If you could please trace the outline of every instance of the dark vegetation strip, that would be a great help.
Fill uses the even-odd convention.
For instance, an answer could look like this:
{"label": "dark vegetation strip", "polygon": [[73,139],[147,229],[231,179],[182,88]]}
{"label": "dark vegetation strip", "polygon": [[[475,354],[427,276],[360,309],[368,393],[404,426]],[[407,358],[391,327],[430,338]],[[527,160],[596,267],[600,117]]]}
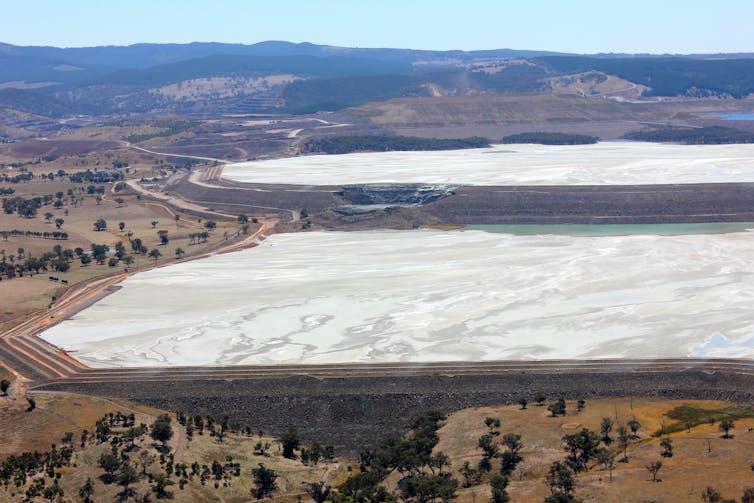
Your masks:
{"label": "dark vegetation strip", "polygon": [[686,128],[674,127],[664,128],[647,131],[640,131],[627,133],[623,138],[637,141],[683,143],[688,145],[695,144],[731,144],[754,143],[754,133],[752,133],[733,128],[717,126],[712,127],[696,128]]}
{"label": "dark vegetation strip", "polygon": [[716,422],[728,419],[740,419],[754,417],[754,407],[743,405],[736,405],[718,409],[707,409],[696,407],[689,405],[681,405],[669,411],[666,415],[670,418],[675,420],[675,422],[665,426],[653,434],[653,436],[659,436],[666,434],[682,431],[704,423],[714,424]]}
{"label": "dark vegetation strip", "polygon": [[307,152],[331,154],[341,154],[354,152],[377,151],[426,151],[447,150],[490,147],[490,143],[488,139],[481,137],[473,137],[457,139],[443,139],[400,136],[337,136],[339,137],[324,138],[308,141],[304,148]]}
{"label": "dark vegetation strip", "polygon": [[571,145],[594,144],[598,142],[599,138],[595,136],[576,134],[549,132],[527,132],[507,136],[501,139],[501,143],[506,144],[531,144],[554,145]]}
{"label": "dark vegetation strip", "polygon": [[197,121],[167,121],[158,121],[150,126],[152,126],[161,129],[159,131],[141,134],[134,134],[124,137],[124,140],[133,143],[138,143],[149,139],[161,137],[168,137],[185,132],[201,124]]}
{"label": "dark vegetation strip", "polygon": [[68,240],[68,233],[63,231],[36,231],[15,229],[5,230],[0,229],[0,237],[6,239],[10,236],[21,236],[33,238],[60,240]]}

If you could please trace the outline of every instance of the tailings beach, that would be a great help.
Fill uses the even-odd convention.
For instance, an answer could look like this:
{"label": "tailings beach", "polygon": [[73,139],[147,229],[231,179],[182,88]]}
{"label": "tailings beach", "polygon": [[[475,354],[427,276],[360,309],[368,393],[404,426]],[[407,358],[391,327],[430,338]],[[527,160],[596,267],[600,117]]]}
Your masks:
{"label": "tailings beach", "polygon": [[615,141],[588,145],[566,146],[547,146],[526,144],[496,145],[491,148],[443,151],[358,153],[338,155],[314,155],[226,165],[223,169],[223,178],[238,182],[267,184],[287,184],[323,186],[334,185],[384,183],[410,183],[499,186],[518,185],[611,185],[754,182],[754,145],[684,145]]}
{"label": "tailings beach", "polygon": [[262,365],[304,363],[469,361],[510,359],[700,357],[754,357],[754,325],[750,308],[754,295],[754,234],[742,226],[724,234],[655,235],[651,234],[589,236],[541,234],[521,235],[480,231],[318,232],[273,235],[255,248],[156,269],[126,279],[119,290],[40,335],[91,367],[153,367],[199,365]]}

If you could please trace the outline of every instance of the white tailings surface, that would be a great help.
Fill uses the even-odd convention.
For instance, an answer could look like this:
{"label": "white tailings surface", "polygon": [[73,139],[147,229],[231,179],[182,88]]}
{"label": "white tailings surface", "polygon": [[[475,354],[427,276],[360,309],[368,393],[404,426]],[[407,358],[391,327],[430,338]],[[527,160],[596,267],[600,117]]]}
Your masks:
{"label": "white tailings surface", "polygon": [[754,182],[754,145],[680,145],[637,142],[602,142],[597,144],[576,146],[497,145],[492,148],[428,152],[388,152],[306,156],[233,164],[223,167],[223,178],[240,182],[312,185],[335,185],[373,183],[427,183],[469,185],[610,185],[745,182]]}
{"label": "white tailings surface", "polygon": [[123,288],[42,334],[45,339],[67,350],[87,364],[97,367],[361,362],[703,356],[754,357],[754,232],[669,236],[644,235],[591,237],[555,236],[521,236],[473,231],[394,231],[345,233],[318,232],[274,235],[255,248],[161,268],[135,275],[124,282]]}

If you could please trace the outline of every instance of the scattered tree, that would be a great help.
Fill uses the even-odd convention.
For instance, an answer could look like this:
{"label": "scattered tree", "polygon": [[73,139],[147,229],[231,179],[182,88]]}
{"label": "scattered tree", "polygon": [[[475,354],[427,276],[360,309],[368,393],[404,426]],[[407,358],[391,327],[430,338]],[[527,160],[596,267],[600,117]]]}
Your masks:
{"label": "scattered tree", "polygon": [[491,434],[496,428],[499,428],[501,423],[499,418],[487,417],[486,417],[484,421],[485,424],[490,431]]}
{"label": "scattered tree", "polygon": [[660,446],[662,449],[661,456],[668,458],[673,456],[672,440],[668,437],[664,437],[660,442]]}
{"label": "scattered tree", "polygon": [[638,432],[641,427],[642,426],[640,422],[634,418],[632,418],[627,424],[631,431],[631,434],[633,438],[638,438],[637,432]]}
{"label": "scattered tree", "polygon": [[317,503],[323,503],[330,498],[331,490],[331,486],[327,485],[323,482],[316,482],[310,483],[304,482],[305,489],[308,495]]}
{"label": "scattered tree", "polygon": [[417,473],[405,477],[398,481],[398,486],[402,499],[407,503],[415,503],[430,502],[438,500],[445,502],[452,500],[456,497],[455,492],[459,483],[448,474],[434,475],[427,475],[423,473]]}
{"label": "scattered tree", "polygon": [[129,497],[131,494],[130,485],[138,481],[138,476],[134,469],[130,465],[124,464],[121,468],[118,474],[117,480],[119,485],[123,487],[122,496],[123,494],[124,499]]}
{"label": "scattered tree", "polygon": [[550,404],[546,409],[551,413],[551,417],[555,417],[559,415],[566,415],[566,404],[564,399],[560,398],[559,400]]}
{"label": "scattered tree", "polygon": [[161,414],[154,422],[151,427],[150,436],[156,441],[161,442],[163,450],[166,448],[166,443],[173,437],[173,429],[172,429],[170,416],[166,414]]}
{"label": "scattered tree", "polygon": [[510,501],[510,497],[506,490],[509,483],[508,478],[501,475],[493,475],[490,480],[490,485],[492,493],[491,503],[506,503]]}
{"label": "scattered tree", "polygon": [[561,438],[565,445],[565,449],[568,453],[566,461],[571,468],[577,472],[582,471],[587,469],[587,465],[590,460],[596,457],[600,442],[599,436],[595,433],[585,428],[583,428],[580,432],[572,434],[567,434]]}
{"label": "scattered tree", "polygon": [[517,466],[524,459],[520,454],[520,452],[523,447],[521,440],[521,435],[512,433],[508,433],[503,436],[502,443],[507,449],[500,455],[501,459],[501,474],[505,476],[510,476],[515,470]]}
{"label": "scattered tree", "polygon": [[299,447],[300,441],[298,435],[295,430],[289,429],[283,436],[281,439],[282,447],[283,445],[283,457],[290,459],[296,459],[295,450]]}
{"label": "scattered tree", "polygon": [[276,480],[278,477],[274,470],[266,468],[263,464],[260,463],[258,468],[251,469],[254,482],[254,487],[251,492],[257,499],[261,499],[273,493],[277,487]]}
{"label": "scattered tree", "polygon": [[494,443],[492,435],[486,434],[480,437],[478,441],[478,446],[483,452],[483,457],[479,464],[479,469],[482,471],[489,471],[491,468],[491,459],[497,455],[499,449],[498,445]]}
{"label": "scattered tree", "polygon": [[91,497],[94,492],[94,486],[93,482],[91,478],[87,478],[87,479],[83,486],[79,489],[78,494],[80,498],[82,498],[83,503],[92,503]]}
{"label": "scattered tree", "polygon": [[154,476],[154,485],[152,488],[152,490],[156,495],[158,499],[169,498],[171,497],[171,493],[166,489],[170,486],[174,485],[174,483],[169,477],[169,476],[163,473],[159,473]]}
{"label": "scattered tree", "polygon": [[472,468],[469,461],[465,461],[463,465],[459,470],[459,473],[463,476],[464,480],[463,487],[467,488],[480,483],[481,479],[481,474],[479,470]]}
{"label": "scattered tree", "polygon": [[115,472],[121,467],[121,463],[117,456],[111,452],[107,452],[102,454],[101,454],[98,460],[98,465],[105,473],[101,477],[102,481],[107,484],[112,483],[115,479]]}
{"label": "scattered tree", "polygon": [[732,438],[730,434],[730,430],[734,428],[734,420],[727,418],[721,421],[719,425],[719,429],[723,434],[723,438],[727,439]]}
{"label": "scattered tree", "polygon": [[613,427],[613,423],[612,419],[608,417],[604,417],[601,422],[600,431],[602,435],[602,439],[605,444],[609,445],[613,441],[609,435]]}
{"label": "scattered tree", "polygon": [[545,479],[552,495],[557,496],[561,495],[567,498],[566,501],[570,501],[575,489],[575,479],[574,474],[570,468],[559,460],[552,463]]}
{"label": "scattered tree", "polygon": [[605,470],[609,472],[611,482],[613,478],[613,474],[615,455],[613,452],[608,449],[603,447],[598,450],[597,457],[598,462],[602,465]]}
{"label": "scattered tree", "polygon": [[652,477],[652,482],[656,482],[658,481],[657,477],[657,473],[658,473],[662,466],[662,465],[661,461],[657,460],[646,465],[646,469],[648,470]]}
{"label": "scattered tree", "polygon": [[620,460],[623,462],[628,462],[627,450],[629,443],[629,436],[627,430],[624,426],[620,426],[617,431],[618,431],[619,445],[623,452],[623,458]]}

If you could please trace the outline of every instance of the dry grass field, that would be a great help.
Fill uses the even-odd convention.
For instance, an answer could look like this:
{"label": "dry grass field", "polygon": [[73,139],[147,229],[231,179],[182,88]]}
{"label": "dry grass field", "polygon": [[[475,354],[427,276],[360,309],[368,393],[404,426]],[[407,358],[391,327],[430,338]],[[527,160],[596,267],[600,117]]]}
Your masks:
{"label": "dry grass field", "polygon": [[[124,401],[65,394],[35,393],[36,409],[30,412],[26,410],[27,404],[23,398],[0,398],[0,459],[27,450],[47,451],[53,443],[60,446],[62,437],[68,432],[72,432],[76,450],[71,465],[58,470],[60,474],[59,483],[64,491],[65,501],[79,501],[78,490],[89,477],[95,482],[93,501],[117,501],[122,488],[115,483],[105,484],[98,479],[103,472],[97,465],[100,455],[111,451],[110,443],[90,442],[84,449],[80,448],[79,441],[83,430],[94,431],[95,422],[107,413],[135,414],[135,424],[152,424],[163,411],[136,405]],[[182,489],[178,488],[178,477],[173,476],[174,487],[169,488],[176,502],[199,501],[237,503],[253,500],[251,493],[253,481],[250,471],[261,463],[277,472],[278,496],[275,501],[293,502],[300,498],[307,499],[302,482],[322,480],[334,485],[345,478],[345,466],[335,461],[304,465],[301,461],[282,458],[280,441],[256,431],[252,434],[227,433],[221,442],[206,431],[202,434],[194,433],[191,440],[173,414],[172,419],[173,436],[168,445],[176,464],[212,465],[214,460],[224,464],[229,458],[240,465],[240,476],[220,480],[215,488],[214,477],[202,484],[197,476]],[[140,452],[147,452],[158,458],[159,454],[148,434],[136,440],[131,460],[140,460]],[[29,484],[17,487],[12,483],[4,489],[0,485],[0,502],[20,501]],[[138,495],[151,494],[151,486],[147,478],[143,478],[132,486]],[[254,454],[255,445],[260,442],[269,446],[266,455]],[[160,469],[160,464],[156,458],[145,472],[156,474]],[[135,468],[141,471],[142,467],[135,461]]]}
{"label": "dry grass field", "polygon": [[[584,410],[576,412],[575,403],[567,402],[568,416],[552,418],[543,406],[531,405],[524,411],[517,406],[489,407],[462,410],[450,415],[439,432],[440,440],[434,450],[448,455],[452,464],[449,469],[454,478],[462,479],[457,470],[466,460],[476,467],[482,452],[476,447],[478,438],[489,431],[483,422],[486,417],[500,418],[501,423],[494,440],[498,444],[503,433],[515,432],[522,435],[524,460],[513,474],[508,490],[513,502],[538,502],[550,493],[542,477],[552,461],[564,458],[561,436],[586,428],[598,431],[603,417],[609,417],[620,425],[633,418],[641,423],[637,438],[630,441],[627,464],[616,461],[612,478],[601,466],[594,466],[577,476],[576,496],[585,502],[676,502],[701,501],[701,493],[709,484],[727,498],[739,498],[744,487],[754,485],[751,465],[754,452],[754,419],[737,419],[730,439],[722,439],[717,424],[702,424],[667,435],[673,441],[673,457],[660,457],[660,436],[655,436],[662,428],[673,429],[676,422],[665,414],[684,404],[697,411],[697,421],[705,415],[699,411],[714,411],[718,421],[727,412],[752,414],[751,408],[743,409],[724,402],[700,401],[675,401],[625,398],[588,401]],[[194,433],[191,440],[172,414],[173,437],[168,443],[175,465],[210,465],[215,461],[240,463],[240,475],[217,481],[210,477],[203,485],[196,476],[179,490],[176,476],[172,476],[174,501],[222,501],[231,503],[255,500],[250,493],[253,486],[251,470],[262,463],[276,472],[278,489],[272,497],[278,502],[310,501],[302,483],[323,481],[335,488],[359,467],[356,459],[341,458],[315,465],[292,459],[283,458],[280,441],[257,431],[252,424],[253,433],[228,432],[222,442],[214,435]],[[47,450],[67,432],[73,433],[75,452],[71,465],[59,470],[59,482],[68,501],[78,501],[77,492],[88,477],[95,481],[94,501],[115,501],[121,488],[114,484],[104,484],[98,479],[104,471],[96,466],[100,455],[110,451],[110,443],[90,442],[82,449],[78,441],[84,428],[93,431],[96,420],[109,413],[135,413],[135,424],[152,424],[162,411],[119,400],[53,393],[35,393],[36,409],[29,412],[22,397],[0,398],[0,458],[26,450]],[[455,501],[464,502],[489,501],[488,474],[479,485],[458,489]],[[143,451],[159,455],[148,434],[136,440],[130,455],[140,472],[139,453]],[[0,501],[18,501],[28,485],[17,487],[12,483],[0,491]],[[658,459],[662,461],[657,482],[653,482],[645,465]],[[149,478],[142,478],[132,486],[140,496],[151,491]],[[396,491],[399,474],[395,472],[384,481],[389,490]],[[147,473],[155,474],[165,467],[156,462],[147,467]],[[266,455],[254,453],[256,444],[269,444]],[[493,459],[492,474],[499,470],[499,461]],[[610,446],[613,451],[620,451],[616,441]]]}
{"label": "dry grass field", "polygon": [[[732,406],[728,403],[708,401],[674,401],[624,398],[588,401],[583,411],[577,412],[575,402],[567,402],[567,416],[552,418],[544,406],[530,404],[525,411],[518,406],[488,407],[463,410],[451,415],[439,433],[441,439],[434,452],[444,451],[452,461],[454,471],[468,461],[475,467],[482,457],[477,445],[478,438],[488,431],[484,423],[486,416],[501,419],[500,434],[517,433],[522,435],[524,460],[514,473],[508,491],[514,502],[542,501],[550,492],[542,479],[552,462],[565,458],[561,436],[586,428],[599,433],[602,418],[609,417],[614,421],[612,450],[619,451],[616,428],[635,418],[642,424],[637,439],[630,440],[627,463],[619,462],[622,452],[616,456],[612,482],[608,471],[594,461],[588,471],[577,476],[576,496],[586,502],[676,502],[701,501],[701,493],[709,484],[728,498],[739,498],[745,486],[754,486],[754,431],[754,418],[736,420],[732,439],[723,439],[718,428],[719,420],[714,424],[705,423],[664,436],[653,436],[664,428],[669,431],[678,422],[666,416],[668,411],[685,403],[699,409],[719,411]],[[490,494],[489,485],[458,490],[458,502],[487,501]],[[658,474],[659,482],[652,482],[646,464],[660,459],[663,465]],[[671,438],[673,447],[673,457],[661,457],[660,437]],[[493,474],[499,465],[493,463]]]}
{"label": "dry grass field", "polygon": [[[130,239],[140,238],[148,250],[157,249],[162,255],[157,261],[145,255],[132,254],[135,260],[130,268],[150,267],[175,260],[175,250],[180,247],[188,256],[201,254],[226,239],[225,233],[233,237],[238,231],[238,225],[232,222],[219,222],[206,243],[198,243],[190,239],[189,234],[207,231],[200,219],[181,213],[176,221],[174,211],[160,203],[139,199],[134,195],[110,193],[111,184],[107,184],[104,198],[98,202],[96,197],[80,190],[88,185],[58,181],[12,184],[16,191],[12,196],[33,197],[72,189],[78,202],[74,204],[65,196],[66,204],[57,210],[51,203],[39,209],[35,218],[29,219],[13,214],[0,213],[0,231],[17,229],[27,231],[51,232],[56,230],[55,220],[61,218],[65,221],[59,230],[68,232],[68,240],[57,240],[11,235],[0,238],[0,249],[6,260],[18,260],[18,250],[23,249],[25,255],[40,256],[57,245],[71,249],[79,248],[88,249],[92,243],[114,246],[116,242],[122,242],[131,255]],[[66,281],[70,285],[100,275],[122,270],[123,266],[109,267],[107,263],[98,266],[95,262],[84,266],[76,258],[66,273],[44,273],[0,280],[0,296],[3,300],[0,310],[0,329],[4,328],[3,323],[47,307],[54,297],[58,297],[66,290],[61,282],[52,282],[47,278],[52,275]],[[107,230],[95,231],[93,223],[101,217],[107,222]],[[157,231],[167,231],[169,242],[165,245],[161,244]],[[48,220],[43,216],[48,212],[54,215]],[[119,227],[121,221],[125,224],[122,232]]]}

